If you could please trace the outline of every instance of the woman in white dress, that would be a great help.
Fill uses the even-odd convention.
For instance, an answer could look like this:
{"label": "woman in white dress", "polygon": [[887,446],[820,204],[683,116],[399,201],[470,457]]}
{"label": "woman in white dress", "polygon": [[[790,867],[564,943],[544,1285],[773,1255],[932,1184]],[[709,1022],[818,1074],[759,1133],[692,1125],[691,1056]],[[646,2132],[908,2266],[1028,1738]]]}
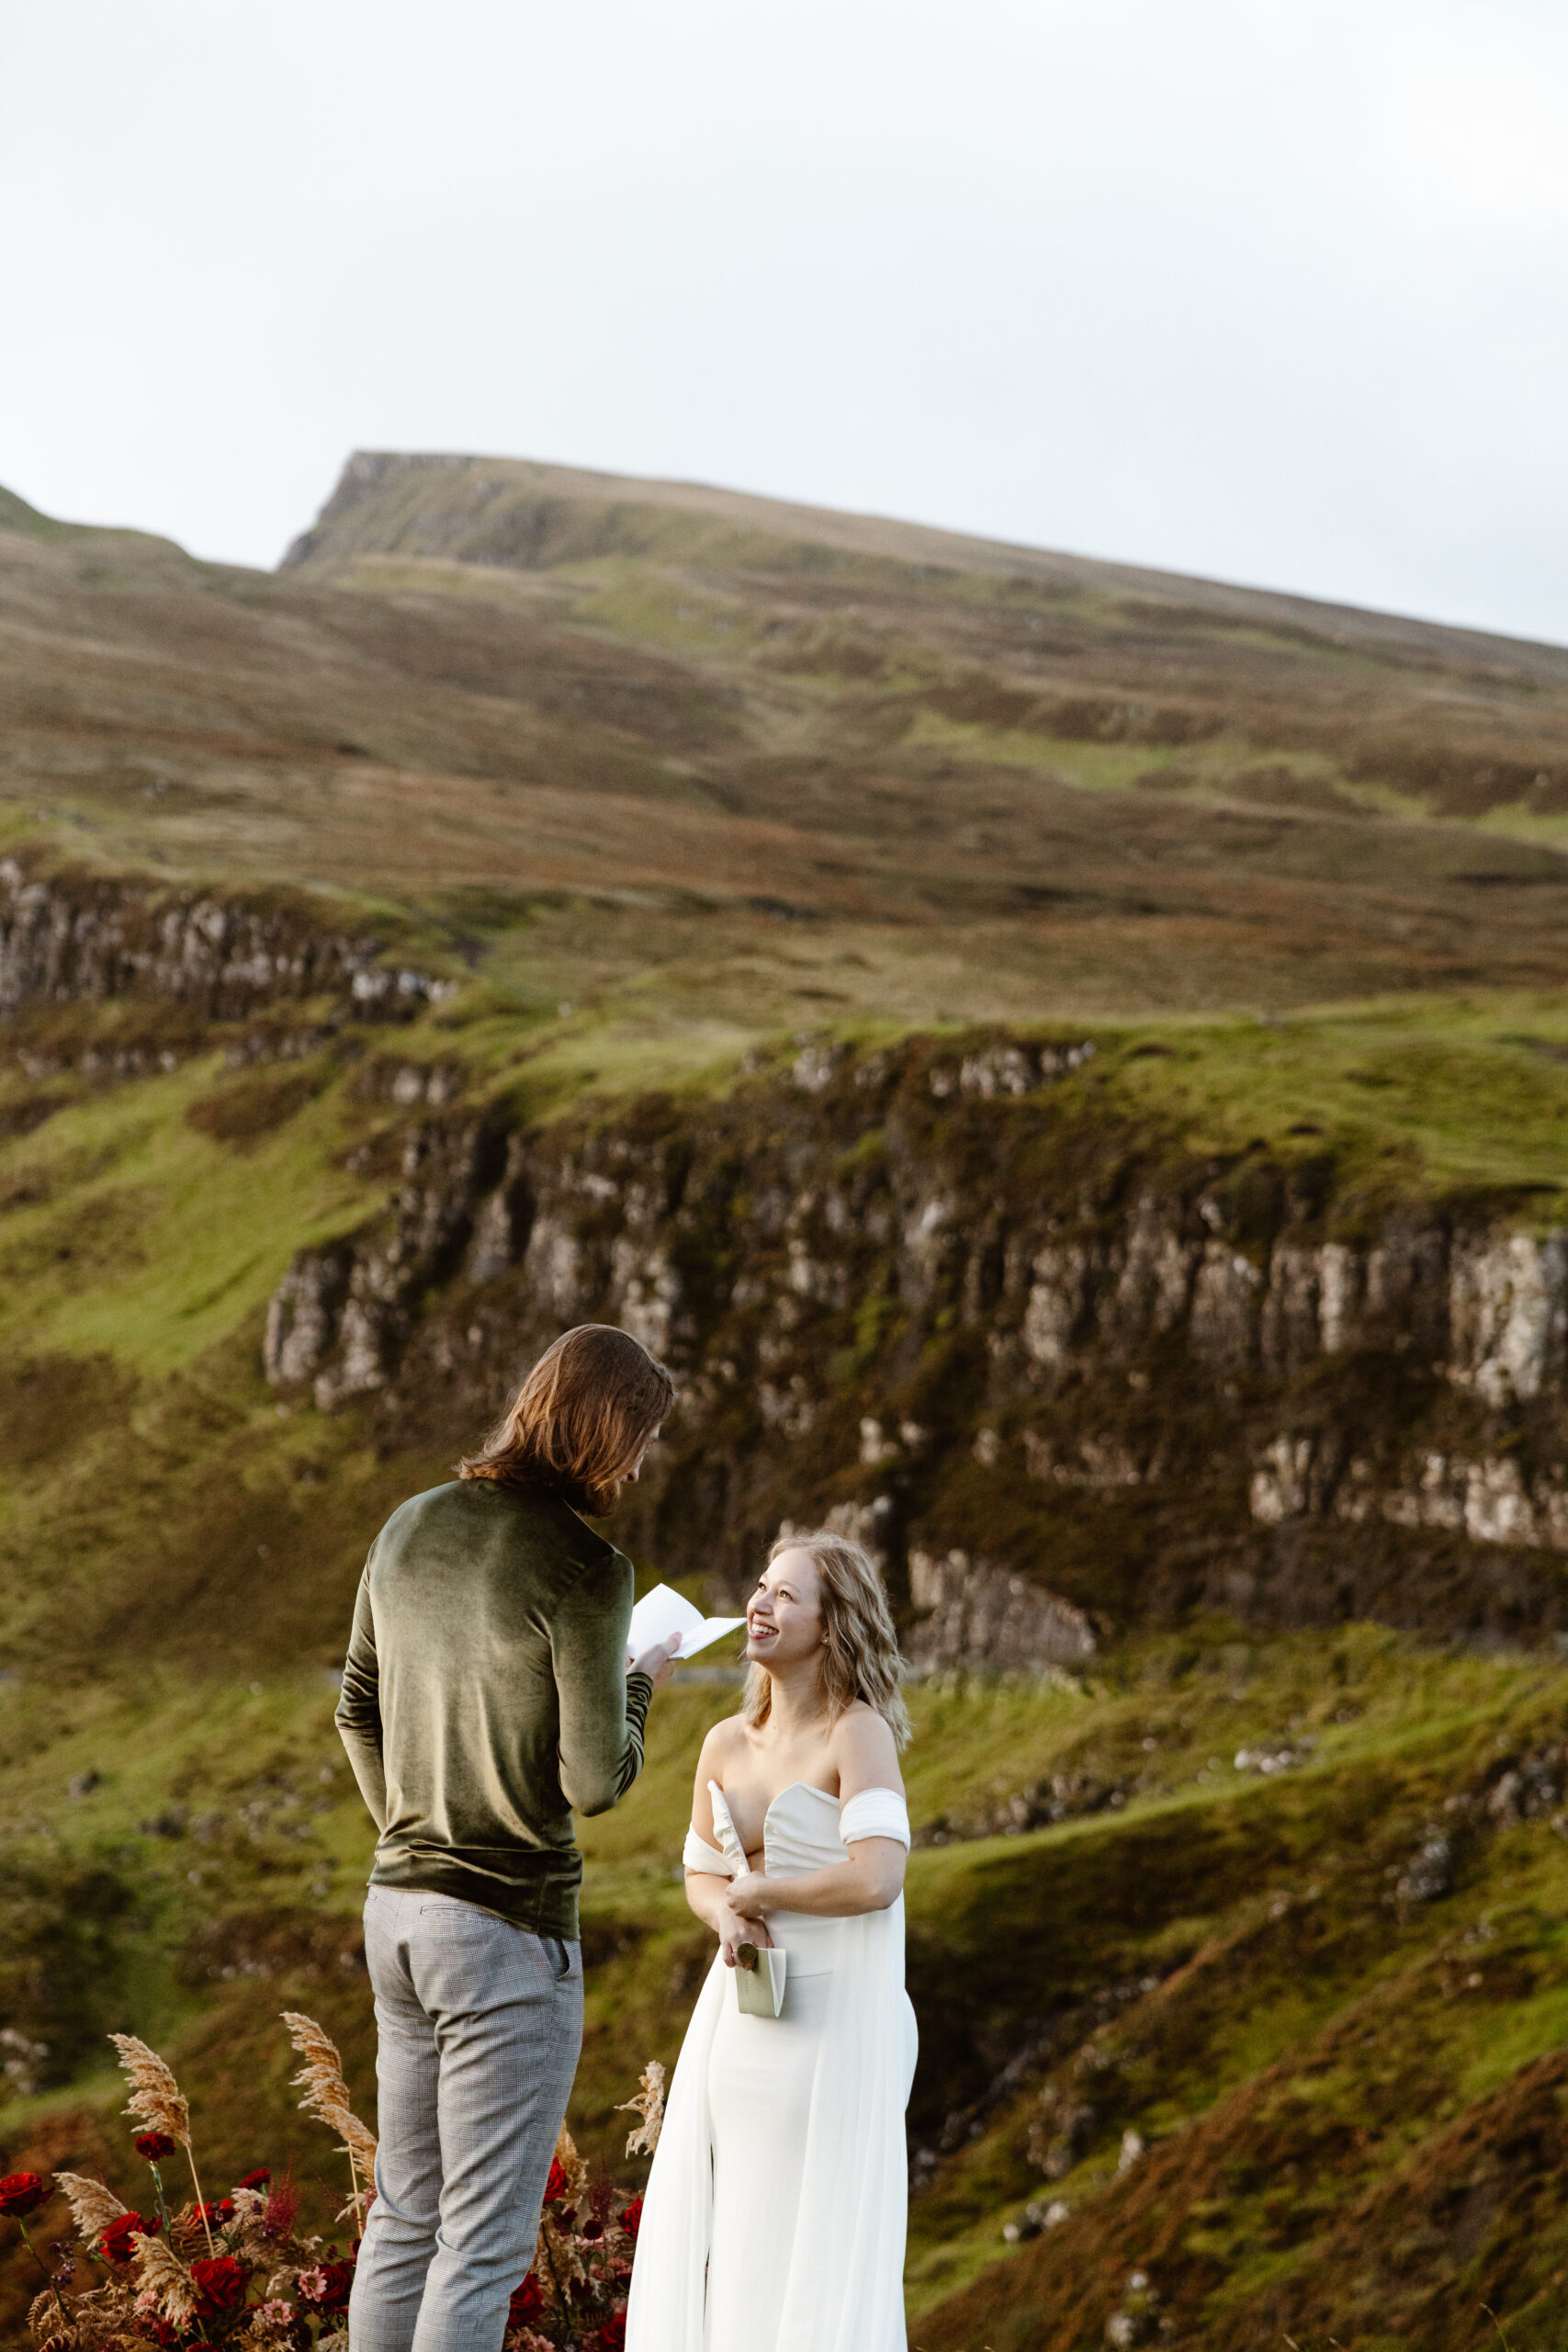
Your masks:
{"label": "woman in white dress", "polygon": [[[903,1877],[910,1834],[897,1753],[909,1736],[896,1634],[879,1575],[863,1548],[833,1532],[780,1538],[747,1608],[749,1678],[742,1712],[714,1727],[701,1750],[684,1859],[689,1904],[715,1932],[719,1949],[686,2032],[646,2195],[627,2313],[626,2352],[905,2352],[902,2272],[907,2215],[906,2108],[915,2064],[917,2029],[904,1985]],[[737,1996],[736,1956],[747,1943],[784,1952],[785,1987],[779,2015],[741,2013]]]}

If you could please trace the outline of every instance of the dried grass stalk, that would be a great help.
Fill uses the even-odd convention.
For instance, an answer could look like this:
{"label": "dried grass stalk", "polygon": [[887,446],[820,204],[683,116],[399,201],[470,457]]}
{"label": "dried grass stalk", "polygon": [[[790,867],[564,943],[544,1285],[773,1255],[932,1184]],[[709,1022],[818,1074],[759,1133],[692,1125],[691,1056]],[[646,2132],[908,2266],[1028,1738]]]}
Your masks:
{"label": "dried grass stalk", "polygon": [[53,2177],[67,2197],[78,2233],[88,2245],[94,2245],[108,2224],[128,2210],[104,2183],[72,2172],[59,2171]]}
{"label": "dried grass stalk", "polygon": [[376,2135],[352,2112],[338,2049],[318,2023],[304,2014],[288,2012],[281,2015],[294,2046],[306,2063],[292,2081],[306,2093],[298,2104],[337,2133],[349,2158],[355,2210],[361,2209],[363,2201],[358,2181],[362,2173],[367,2183],[373,2177],[377,2148]]}
{"label": "dried grass stalk", "polygon": [[570,2132],[563,2123],[558,2134],[555,2153],[555,2161],[559,2165],[569,2182],[570,2196],[573,2200],[580,2199],[586,2190],[590,2176],[590,2166],[581,2155]]}
{"label": "dried grass stalk", "polygon": [[164,2132],[186,2151],[210,2256],[215,2250],[194,2159],[189,2125],[189,2106],[166,2062],[137,2037],[118,2033],[109,2035],[132,2089],[126,2113],[142,2121],[147,2128]]}
{"label": "dried grass stalk", "polygon": [[626,2152],[627,2156],[654,2154],[661,2132],[664,2109],[666,2070],[660,2062],[653,2060],[646,2065],[641,2077],[638,2094],[629,2102],[620,2103],[615,2111],[635,2111],[641,2119],[640,2124],[628,2134]]}
{"label": "dried grass stalk", "polygon": [[39,2352],[64,2352],[75,2343],[75,2335],[58,2293],[51,2288],[39,2294],[28,2308],[28,2324]]}
{"label": "dried grass stalk", "polygon": [[133,2036],[117,2033],[109,2035],[132,2090],[126,2113],[139,2120],[146,2129],[161,2131],[188,2151],[191,2145],[188,2104],[170,2066],[144,2042]]}
{"label": "dried grass stalk", "polygon": [[178,2327],[186,2324],[194,2315],[197,2300],[188,2274],[165,2237],[139,2235],[134,2244],[134,2258],[139,2286],[154,2299],[160,2314]]}

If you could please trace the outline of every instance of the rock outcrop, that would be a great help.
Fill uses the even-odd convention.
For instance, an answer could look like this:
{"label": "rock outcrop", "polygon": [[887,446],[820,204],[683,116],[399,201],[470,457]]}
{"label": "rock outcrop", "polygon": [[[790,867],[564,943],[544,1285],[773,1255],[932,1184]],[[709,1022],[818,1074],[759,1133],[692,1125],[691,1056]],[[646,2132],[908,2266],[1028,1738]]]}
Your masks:
{"label": "rock outcrop", "polygon": [[278,1000],[333,994],[360,1018],[388,1018],[416,1011],[442,994],[446,984],[413,968],[386,968],[378,962],[384,944],[373,937],[344,933],[323,919],[325,912],[293,894],[209,893],[79,873],[39,875],[15,857],[0,858],[0,1019],[9,1019],[29,1006],[145,996],[175,1000],[218,1021],[243,1018]]}
{"label": "rock outcrop", "polygon": [[1095,1654],[1096,1639],[1085,1613],[1019,1574],[1010,1574],[955,1548],[938,1559],[918,1549],[909,1552],[909,1595],[917,1616],[907,1645],[912,1661],[920,1667],[977,1666],[1004,1668],[1020,1664],[1080,1665]]}
{"label": "rock outcrop", "polygon": [[482,1281],[512,1265],[526,1240],[532,1205],[525,1180],[506,1173],[518,1157],[495,1127],[478,1121],[416,1127],[405,1144],[394,1216],[369,1232],[297,1257],[270,1304],[265,1343],[266,1376],[277,1385],[311,1381],[317,1404],[329,1409],[351,1396],[380,1388],[390,1376],[421,1297],[454,1274],[469,1247],[476,1279]]}
{"label": "rock outcrop", "polygon": [[1332,1160],[1248,1153],[1190,1163],[1100,1113],[1081,1085],[1083,1046],[985,1039],[859,1054],[820,1042],[694,1109],[663,1097],[522,1133],[452,1109],[407,1129],[402,1190],[370,1229],[296,1261],[273,1304],[267,1374],[330,1408],[374,1392],[389,1425],[449,1411],[456,1442],[473,1437],[534,1350],[575,1320],[617,1321],[673,1363],[684,1390],[655,1474],[630,1508],[671,1568],[708,1567],[717,1591],[737,1592],[781,1519],[851,1525],[885,1558],[921,1663],[1072,1664],[1128,1613],[1205,1606],[1318,1617],[1353,1611],[1520,1636],[1568,1623],[1552,1555],[1568,1549],[1568,1244],[1511,1225],[1506,1204],[1402,1201],[1376,1211],[1341,1191]]}

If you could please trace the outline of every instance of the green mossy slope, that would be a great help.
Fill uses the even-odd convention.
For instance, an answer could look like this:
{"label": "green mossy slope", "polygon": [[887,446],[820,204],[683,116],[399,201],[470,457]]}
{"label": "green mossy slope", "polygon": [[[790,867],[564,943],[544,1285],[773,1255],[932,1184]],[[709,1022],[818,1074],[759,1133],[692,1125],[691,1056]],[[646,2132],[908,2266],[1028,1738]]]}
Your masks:
{"label": "green mossy slope", "polygon": [[[1472,2344],[1486,2301],[1521,2347],[1552,2341],[1568,2202],[1557,2102],[1568,1993],[1568,1676],[1552,1651],[1483,1650],[1355,1623],[1284,1632],[1202,1611],[1157,1629],[1120,1600],[1114,1638],[1072,1674],[933,1677],[916,1690],[908,1953],[923,2047],[912,2112],[911,2310],[926,2347],[1094,2346],[1141,2268],[1183,2343]],[[325,2215],[338,2161],[294,2110],[278,2009],[302,2007],[340,2036],[359,2100],[372,2109],[372,2038],[355,1917],[369,1838],[330,1726],[334,1674],[364,1544],[399,1498],[447,1474],[453,1448],[369,1394],[329,1413],[262,1377],[265,1304],[297,1252],[379,1227],[425,1109],[402,1106],[400,1072],[444,1073],[455,1121],[537,1122],[537,1135],[711,1136],[740,1082],[764,1105],[798,1050],[769,1040],[743,1081],[718,1054],[664,1069],[657,1099],[618,1010],[590,1021],[497,1000],[489,980],[388,1039],[341,1026],[299,1055],[245,1062],[243,1024],[218,1025],[160,1075],[117,1082],[64,1056],[51,1077],[6,1066],[0,1230],[0,2020],[18,2036],[0,2134],[5,2163],[89,2164],[132,2188],[102,2035],[127,2026],[170,2052],[191,2094],[211,2177],[293,2155]],[[1039,1112],[1042,1184],[1134,1148],[1153,1168],[1225,1156],[1217,1195],[1245,1216],[1248,1167],[1332,1168],[1337,1216],[1443,1199],[1529,1229],[1554,1223],[1568,1091],[1568,1025],[1550,1002],[1476,997],[1435,1017],[1379,1006],[1294,1021],[1110,1026]],[[613,2111],[650,2054],[671,2061],[706,1955],[674,1875],[697,1744],[733,1690],[694,1679],[659,1701],[648,1774],[622,1809],[585,1828],[590,2018],[573,2117],[597,2160],[614,2158],[625,2123]],[[973,1400],[958,1400],[929,1521],[1008,1535],[1006,1491],[971,1453]],[[1086,1600],[1112,1565],[1115,1501],[1044,1493],[1031,1542],[1073,1540]],[[897,1346],[897,1302],[848,1301],[860,1350],[833,1371],[850,1412]],[[478,1293],[457,1279],[418,1304],[416,1351]],[[971,1107],[950,1129],[985,1182],[994,1106]],[[15,2331],[26,2282],[7,2269],[4,2324]],[[1068,2216],[1032,2237],[1030,2212],[1056,2199]],[[641,1540],[646,1574],[689,1564]],[[935,1398],[952,1351],[916,1370]],[[1059,1782],[1066,1816],[1031,1826]]]}

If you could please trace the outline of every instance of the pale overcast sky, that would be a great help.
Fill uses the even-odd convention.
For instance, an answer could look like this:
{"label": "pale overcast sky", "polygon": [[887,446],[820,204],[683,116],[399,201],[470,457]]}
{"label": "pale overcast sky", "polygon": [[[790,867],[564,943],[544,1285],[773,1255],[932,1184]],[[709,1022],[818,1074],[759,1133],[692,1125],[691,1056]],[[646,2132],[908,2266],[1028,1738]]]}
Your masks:
{"label": "pale overcast sky", "polygon": [[1568,6],[1563,0],[10,0],[0,32],[0,215],[5,239],[0,480],[52,513],[167,531],[200,553],[268,565],[321,504],[351,447],[486,451],[699,480],[1568,640]]}

